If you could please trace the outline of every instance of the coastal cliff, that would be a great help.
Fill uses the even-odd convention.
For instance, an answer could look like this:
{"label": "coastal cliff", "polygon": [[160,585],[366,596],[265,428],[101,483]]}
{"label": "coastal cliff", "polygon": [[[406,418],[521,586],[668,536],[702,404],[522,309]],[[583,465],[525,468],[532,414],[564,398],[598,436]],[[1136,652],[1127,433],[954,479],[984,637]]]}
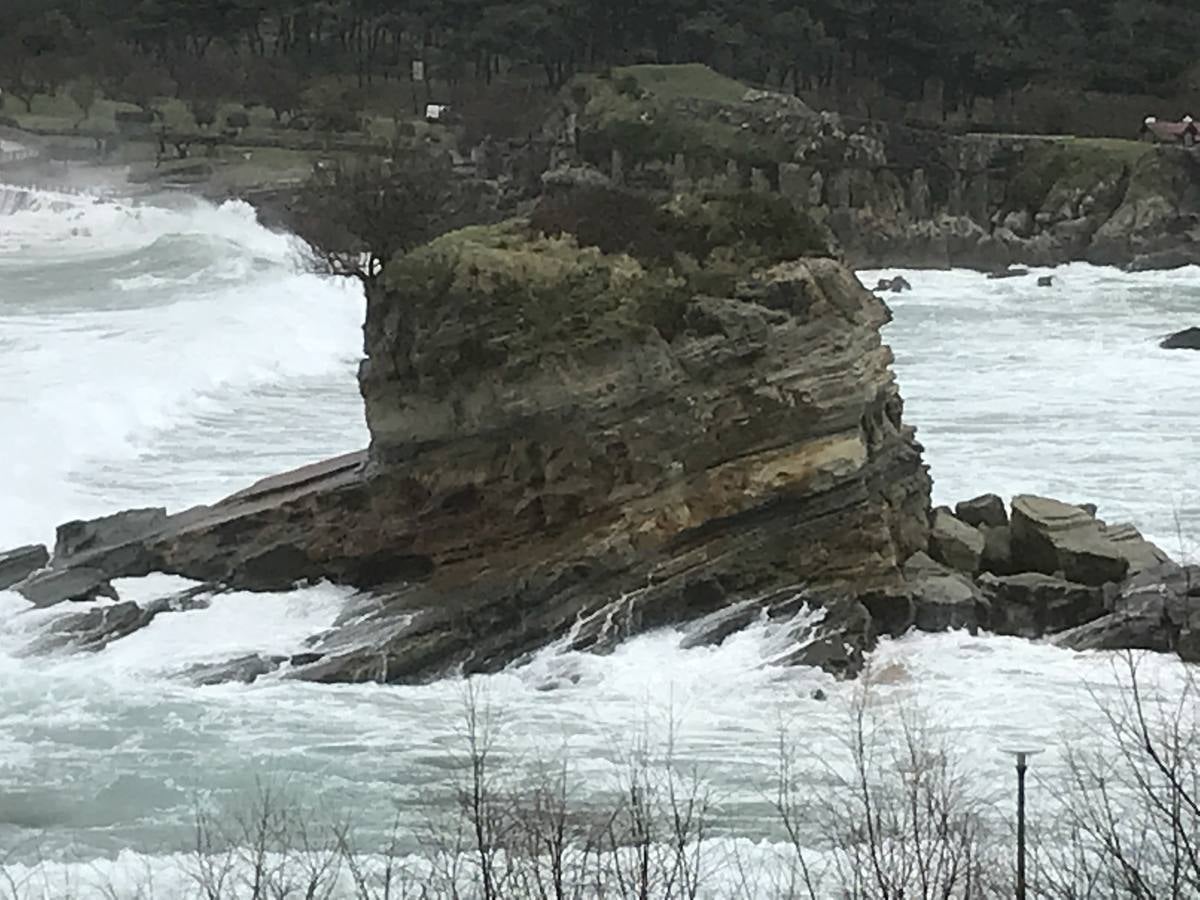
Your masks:
{"label": "coastal cliff", "polygon": [[1168,268],[1200,261],[1200,151],[1133,141],[1024,135],[961,134],[853,118],[811,109],[790,95],[750,89],[698,67],[637,66],[581,83],[571,95],[561,129],[565,151],[616,180],[642,190],[667,193],[709,188],[752,189],[783,196],[818,219],[848,263],[856,267],[1002,268],[1011,264],[1052,265],[1078,260],[1136,268]]}

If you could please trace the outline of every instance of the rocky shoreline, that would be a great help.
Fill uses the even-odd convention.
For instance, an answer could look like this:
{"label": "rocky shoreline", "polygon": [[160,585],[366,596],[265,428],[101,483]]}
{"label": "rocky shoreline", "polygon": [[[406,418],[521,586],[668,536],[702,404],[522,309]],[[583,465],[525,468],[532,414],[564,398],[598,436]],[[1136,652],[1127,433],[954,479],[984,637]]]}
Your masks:
{"label": "rocky shoreline", "polygon": [[[369,449],[267,479],[216,504],[176,513],[147,508],[60,526],[53,552],[30,546],[0,555],[0,589],[15,589],[36,609],[92,600],[84,610],[54,616],[27,652],[97,651],[166,615],[201,607],[219,590],[278,591],[324,579],[357,589],[338,621],[290,657],[220,659],[184,674],[197,682],[250,681],[269,672],[320,682],[414,682],[506,668],[547,647],[604,653],[628,637],[660,627],[680,627],[689,646],[713,644],[765,617],[778,623],[790,645],[772,664],[817,666],[839,677],[855,677],[881,635],[960,628],[1054,640],[1072,649],[1142,648],[1200,661],[1200,569],[1176,565],[1129,525],[1107,525],[1090,509],[1036,497],[978,498],[951,509],[930,509],[931,484],[879,335],[891,312],[838,261],[821,257],[777,262],[758,244],[741,248],[756,264],[734,274],[704,267],[683,284],[654,258],[581,247],[572,234],[549,238],[523,220],[455,232],[394,262],[369,298],[360,383],[372,439]],[[196,589],[140,607],[115,597],[111,581],[156,571],[201,581]]]}

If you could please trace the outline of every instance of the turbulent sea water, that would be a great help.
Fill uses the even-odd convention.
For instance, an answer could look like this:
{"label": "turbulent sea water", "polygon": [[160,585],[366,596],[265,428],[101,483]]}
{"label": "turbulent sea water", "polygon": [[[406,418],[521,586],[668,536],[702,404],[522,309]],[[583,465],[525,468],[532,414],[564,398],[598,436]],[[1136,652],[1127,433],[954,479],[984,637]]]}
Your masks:
{"label": "turbulent sea water", "polygon": [[[180,507],[220,498],[261,476],[366,445],[367,436],[355,381],[365,304],[355,286],[308,274],[301,246],[259,227],[249,206],[180,200],[137,203],[0,189],[0,323],[0,547],[51,541],[56,523],[140,505]],[[8,873],[51,872],[45,896],[100,896],[78,886],[97,873],[116,883],[157,872],[161,884],[189,842],[196,809],[235,802],[266,780],[315,809],[352,810],[358,822],[381,830],[397,815],[414,821],[444,800],[462,747],[463,684],[453,679],[423,687],[321,686],[268,678],[252,686],[194,687],[176,676],[189,665],[254,652],[288,653],[333,620],[347,596],[340,588],[321,586],[279,595],[223,594],[208,610],[160,616],[149,628],[94,655],[24,658],[18,651],[55,613],[29,613],[19,596],[0,592],[0,863]],[[1200,535],[1200,442],[1195,439],[1200,354],[1160,351],[1154,338],[1200,321],[1200,270],[1133,275],[1079,265],[1056,270],[1054,288],[1036,288],[1034,278],[993,282],[971,272],[906,272],[914,291],[887,297],[896,318],[887,330],[911,423],[918,424],[940,503],[982,493],[1035,492],[1099,504],[1106,519],[1131,519],[1176,557],[1194,551]],[[498,759],[519,762],[565,747],[585,785],[602,785],[636,745],[664,746],[716,788],[724,832],[761,847],[777,837],[764,819],[782,727],[818,757],[837,752],[853,688],[812,672],[763,665],[780,647],[766,624],[709,649],[682,650],[673,632],[646,634],[604,658],[545,651],[526,667],[476,681],[475,688],[495,715]],[[886,641],[876,656],[882,714],[918,706],[937,715],[981,782],[1006,786],[1011,764],[1000,748],[1017,743],[1058,747],[1097,728],[1096,694],[1112,690],[1111,659],[1018,640],[953,633]],[[151,599],[180,580],[155,576],[117,584],[126,599]],[[1145,663],[1167,686],[1183,677],[1177,662],[1158,657]],[[1053,771],[1057,749],[1039,764]]]}

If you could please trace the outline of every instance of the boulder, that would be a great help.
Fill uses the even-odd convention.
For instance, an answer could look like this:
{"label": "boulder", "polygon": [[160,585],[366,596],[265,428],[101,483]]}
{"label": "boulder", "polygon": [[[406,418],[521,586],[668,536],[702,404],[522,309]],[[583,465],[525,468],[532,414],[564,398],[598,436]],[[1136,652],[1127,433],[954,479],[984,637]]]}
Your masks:
{"label": "boulder", "polygon": [[1009,522],[1004,501],[998,496],[994,494],[987,494],[968,500],[959,502],[955,508],[955,516],[964,523],[977,528],[985,526],[1007,526]]}
{"label": "boulder", "polygon": [[1115,541],[1105,535],[1102,524],[1080,507],[1041,497],[1022,495],[1012,501],[1012,553],[1014,565],[1018,570],[1050,574],[1061,573],[1066,580],[1083,584],[1096,585],[1123,580],[1130,568],[1130,556],[1143,556],[1142,548],[1129,541]]}
{"label": "boulder", "polygon": [[1055,640],[1059,645],[1079,650],[1107,650],[1130,649],[1177,653],[1187,661],[1197,661],[1197,635],[1200,631],[1200,566],[1182,567],[1171,562],[1133,575],[1116,589],[1107,615],[1057,636]]}
{"label": "boulder", "polygon": [[992,280],[1013,278],[1026,276],[1030,274],[1029,270],[1025,268],[1014,267],[1007,268],[987,273],[987,278]]}
{"label": "boulder", "polygon": [[1018,574],[1013,562],[1011,540],[1011,526],[1007,525],[999,526],[984,526],[980,529],[984,536],[985,543],[980,562],[981,571],[999,575]]}
{"label": "boulder", "polygon": [[977,582],[990,607],[989,630],[1001,635],[1008,635],[1034,639],[1065,630],[1098,619],[1106,613],[1105,594],[1102,588],[1069,582],[1059,578],[1038,573],[1025,573],[1011,576],[982,575]]}
{"label": "boulder", "polygon": [[898,293],[912,290],[911,284],[902,276],[895,276],[891,278],[880,278],[874,290],[877,292],[889,292]]}
{"label": "boulder", "polygon": [[1200,327],[1191,327],[1170,335],[1162,340],[1159,345],[1162,349],[1179,349],[1200,350]]}
{"label": "boulder", "polygon": [[934,512],[929,541],[929,554],[937,561],[954,569],[973,575],[979,571],[981,558],[985,545],[985,538],[981,532],[957,518],[947,510],[940,509]]}
{"label": "boulder", "polygon": [[905,579],[911,591],[914,613],[912,626],[921,631],[930,632],[965,629],[974,634],[988,618],[988,600],[971,579],[962,573],[941,565],[924,553],[917,553],[904,566]]}
{"label": "boulder", "polygon": [[12,587],[36,608],[46,608],[65,602],[86,602],[102,598],[119,600],[117,593],[110,583],[108,574],[103,570],[87,566],[81,566],[65,569],[42,569]]}
{"label": "boulder", "polygon": [[1053,287],[1053,276],[1040,276],[1037,281],[1037,285],[1040,287]]}
{"label": "boulder", "polygon": [[1105,538],[1114,544],[1129,564],[1130,574],[1154,568],[1171,561],[1169,556],[1157,546],[1144,538],[1140,531],[1133,524],[1121,523],[1113,525],[1102,525],[1101,530]]}
{"label": "boulder", "polygon": [[44,545],[29,545],[0,553],[0,590],[7,590],[45,566],[49,560],[49,555]]}

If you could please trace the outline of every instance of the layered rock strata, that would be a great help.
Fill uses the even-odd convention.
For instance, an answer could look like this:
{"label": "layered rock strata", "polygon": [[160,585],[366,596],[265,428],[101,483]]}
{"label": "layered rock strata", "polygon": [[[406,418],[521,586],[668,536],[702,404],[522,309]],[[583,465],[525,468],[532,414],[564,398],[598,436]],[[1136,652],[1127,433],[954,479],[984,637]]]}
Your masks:
{"label": "layered rock strata", "polygon": [[796,260],[744,278],[724,298],[681,291],[630,258],[579,249],[571,239],[548,240],[512,225],[452,234],[393,266],[384,288],[370,298],[361,381],[372,438],[371,450],[272,479],[212,506],[166,517],[144,510],[127,522],[72,523],[62,528],[50,572],[85,572],[103,580],[160,570],[240,589],[276,590],[304,580],[329,579],[363,589],[331,632],[316,636],[292,675],[322,681],[419,680],[455,671],[495,671],[551,643],[600,652],[645,629],[696,621],[690,641],[714,641],[764,615],[789,624],[794,638],[778,662],[817,664],[837,674],[855,674],[877,631],[861,598],[898,592],[903,561],[927,546],[929,482],[879,335],[889,310],[842,266],[829,259]]}

